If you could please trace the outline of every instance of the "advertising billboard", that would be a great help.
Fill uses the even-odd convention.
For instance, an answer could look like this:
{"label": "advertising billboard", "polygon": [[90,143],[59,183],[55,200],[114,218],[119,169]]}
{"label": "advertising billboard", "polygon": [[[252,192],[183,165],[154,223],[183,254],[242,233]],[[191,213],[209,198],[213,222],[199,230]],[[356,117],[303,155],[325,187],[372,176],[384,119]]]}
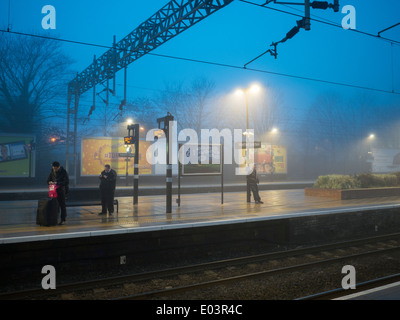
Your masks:
{"label": "advertising billboard", "polygon": [[[116,171],[118,175],[124,176],[128,166],[128,174],[133,176],[134,170],[134,145],[132,145],[130,151],[126,148],[130,146],[125,145],[123,137],[113,138],[99,137],[101,138],[85,138],[82,140],[81,151],[81,176],[98,176],[104,169],[104,164],[110,164],[112,168]],[[152,174],[152,167],[146,158],[146,152],[151,143],[152,142],[140,141],[139,146],[139,175],[148,175]]]}
{"label": "advertising billboard", "polygon": [[33,136],[15,135],[4,135],[0,134],[0,178],[17,177],[34,177],[34,152],[32,149],[35,139]]}
{"label": "advertising billboard", "polygon": [[261,148],[255,149],[255,162],[257,165],[257,172],[260,174],[287,174],[287,151],[285,146],[273,145],[261,143]]}

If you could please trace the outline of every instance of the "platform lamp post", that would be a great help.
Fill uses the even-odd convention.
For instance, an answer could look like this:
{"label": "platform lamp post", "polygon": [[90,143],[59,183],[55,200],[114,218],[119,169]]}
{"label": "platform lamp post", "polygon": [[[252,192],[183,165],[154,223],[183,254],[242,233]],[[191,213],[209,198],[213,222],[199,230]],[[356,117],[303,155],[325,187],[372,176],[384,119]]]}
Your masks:
{"label": "platform lamp post", "polygon": [[372,144],[376,137],[375,134],[371,133],[367,138],[369,146],[368,145],[367,162],[370,163],[370,170],[372,173],[373,165],[373,158],[374,160],[372,149]]}
{"label": "platform lamp post", "polygon": [[[273,146],[277,144],[278,142],[278,137],[277,137],[279,133],[279,130],[275,127],[273,127],[270,132],[271,134],[271,151],[273,150]],[[273,159],[272,160],[273,162]]]}
{"label": "platform lamp post", "polygon": [[166,172],[166,213],[168,214],[172,213],[172,165],[170,162],[171,147],[169,142],[170,130],[171,122],[174,122],[174,117],[168,112],[166,117],[158,118],[157,120],[158,124],[158,128],[164,131],[165,136],[166,140],[166,163],[167,167]]}
{"label": "platform lamp post", "polygon": [[[246,142],[246,166],[250,165],[249,164],[249,150],[248,146],[249,140],[249,135],[251,134],[249,131],[249,93],[253,94],[257,94],[261,89],[259,84],[254,84],[249,87],[245,89],[240,89],[236,90],[236,94],[239,95],[243,95],[245,96],[246,108],[246,132],[244,133]],[[251,199],[251,192],[250,187],[248,182],[246,180],[247,192],[247,202],[250,203]]]}
{"label": "platform lamp post", "polygon": [[127,145],[134,145],[135,149],[134,156],[134,173],[133,194],[133,203],[135,206],[138,202],[138,190],[139,168],[139,135],[140,125],[138,124],[133,124],[131,123],[133,122],[128,120],[128,127],[127,125],[128,132],[128,136],[124,138],[124,143]]}

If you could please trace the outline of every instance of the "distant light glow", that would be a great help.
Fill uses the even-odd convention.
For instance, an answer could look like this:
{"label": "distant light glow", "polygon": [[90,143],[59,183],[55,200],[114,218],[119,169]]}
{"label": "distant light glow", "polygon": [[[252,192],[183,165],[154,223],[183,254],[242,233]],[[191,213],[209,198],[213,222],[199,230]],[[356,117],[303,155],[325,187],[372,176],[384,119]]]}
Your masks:
{"label": "distant light glow", "polygon": [[257,83],[253,83],[251,86],[245,89],[240,88],[236,90],[235,91],[235,95],[243,95],[247,93],[253,94],[258,94],[261,90],[261,86]]}
{"label": "distant light glow", "polygon": [[252,94],[256,94],[260,92],[261,90],[261,86],[259,84],[255,83],[256,84],[252,84],[250,88],[251,89],[249,89]]}
{"label": "distant light glow", "polygon": [[238,89],[235,91],[235,95],[239,95],[237,96],[242,95],[244,94],[244,92],[242,89]]}

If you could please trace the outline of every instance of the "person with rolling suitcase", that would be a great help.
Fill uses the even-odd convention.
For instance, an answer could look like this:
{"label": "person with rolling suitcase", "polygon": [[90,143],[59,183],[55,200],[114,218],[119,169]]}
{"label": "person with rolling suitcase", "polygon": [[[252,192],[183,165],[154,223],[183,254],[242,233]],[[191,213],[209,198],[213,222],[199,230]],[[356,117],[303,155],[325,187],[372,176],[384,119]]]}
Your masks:
{"label": "person with rolling suitcase", "polygon": [[[46,182],[49,184],[49,192],[52,192],[55,198],[58,203],[59,207],[61,210],[61,220],[59,224],[60,225],[66,224],[65,223],[67,215],[66,206],[66,196],[69,191],[69,176],[66,170],[61,166],[59,162],[55,161],[52,165],[52,169]],[[58,215],[58,209],[57,211],[57,217]]]}
{"label": "person with rolling suitcase", "polygon": [[57,225],[59,206],[58,202],[56,198],[51,198],[47,199],[42,199],[38,200],[38,204],[37,213],[36,223],[41,226],[53,226]]}

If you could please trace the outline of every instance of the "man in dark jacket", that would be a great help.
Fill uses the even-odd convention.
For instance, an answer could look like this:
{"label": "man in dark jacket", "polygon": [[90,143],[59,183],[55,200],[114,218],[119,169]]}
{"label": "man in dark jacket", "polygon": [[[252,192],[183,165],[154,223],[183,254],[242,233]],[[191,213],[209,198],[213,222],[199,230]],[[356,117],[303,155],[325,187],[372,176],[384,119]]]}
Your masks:
{"label": "man in dark jacket", "polygon": [[107,214],[107,208],[110,215],[114,214],[114,197],[116,185],[117,174],[115,170],[111,169],[110,165],[106,164],[104,169],[99,177],[100,181],[101,200],[102,206],[102,211],[99,215]]}
{"label": "man in dark jacket", "polygon": [[247,182],[251,191],[253,194],[254,199],[257,205],[258,204],[263,204],[263,202],[261,200],[259,193],[258,185],[259,181],[256,170],[256,167],[254,166],[253,172],[248,175],[247,176]]}
{"label": "man in dark jacket", "polygon": [[59,205],[61,209],[61,220],[59,225],[63,225],[65,223],[67,214],[66,209],[66,196],[69,192],[69,177],[67,171],[61,166],[59,162],[53,162],[52,166],[52,170],[49,175],[47,182],[50,185],[54,185],[58,186],[57,191],[57,198]]}

